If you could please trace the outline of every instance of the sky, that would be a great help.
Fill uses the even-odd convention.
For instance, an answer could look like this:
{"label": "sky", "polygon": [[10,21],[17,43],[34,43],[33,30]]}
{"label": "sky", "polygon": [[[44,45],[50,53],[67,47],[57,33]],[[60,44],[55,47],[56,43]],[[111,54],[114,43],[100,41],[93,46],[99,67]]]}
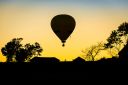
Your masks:
{"label": "sky", "polygon": [[[128,0],[0,0],[0,35],[1,33],[0,40],[0,48],[4,47],[6,43],[10,41],[11,39],[21,37],[25,40],[22,41],[23,44],[30,43],[39,42],[43,49],[42,56],[43,57],[55,57],[61,60],[65,60],[69,61],[76,58],[77,57],[82,55],[82,50],[96,44],[98,42],[105,42],[107,38],[110,34],[112,30],[117,29],[117,28],[121,23],[126,22],[128,21],[128,10],[127,12],[128,6]],[[55,35],[51,28],[50,23],[53,17],[60,14],[66,14],[70,15],[74,17],[76,22],[76,26],[74,31],[68,39],[67,39],[65,47],[62,47],[62,44],[58,37]],[[0,61],[2,62],[6,61],[6,57],[2,55],[1,51],[0,54]],[[100,55],[99,58],[103,56],[105,55]]]}

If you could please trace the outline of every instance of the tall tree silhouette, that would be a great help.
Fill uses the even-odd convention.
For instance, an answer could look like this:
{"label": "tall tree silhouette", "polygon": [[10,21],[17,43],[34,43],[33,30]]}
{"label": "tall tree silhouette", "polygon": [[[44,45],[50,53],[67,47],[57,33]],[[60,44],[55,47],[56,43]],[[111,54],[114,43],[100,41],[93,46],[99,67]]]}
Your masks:
{"label": "tall tree silhouette", "polygon": [[12,62],[14,57],[15,57],[16,53],[22,46],[23,45],[19,43],[24,39],[22,38],[15,38],[13,39],[5,45],[6,46],[2,48],[1,51],[4,56],[7,56],[7,62]]}
{"label": "tall tree silhouette", "polygon": [[[119,26],[117,30],[113,30],[107,40],[107,43],[104,44],[104,47],[110,50],[111,55],[113,56],[118,56],[118,54],[122,48],[124,46],[125,46],[128,41],[128,23],[126,22],[123,23]],[[113,53],[112,52],[117,52],[113,55]]]}
{"label": "tall tree silhouette", "polygon": [[22,62],[30,60],[32,57],[42,55],[40,54],[42,51],[42,49],[39,43],[35,42],[37,43],[31,45],[30,43],[23,46],[21,43],[21,41],[24,39],[22,38],[15,38],[13,39],[5,45],[6,46],[2,48],[1,51],[4,56],[7,56],[7,62],[13,62],[14,60],[14,59],[18,62]]}

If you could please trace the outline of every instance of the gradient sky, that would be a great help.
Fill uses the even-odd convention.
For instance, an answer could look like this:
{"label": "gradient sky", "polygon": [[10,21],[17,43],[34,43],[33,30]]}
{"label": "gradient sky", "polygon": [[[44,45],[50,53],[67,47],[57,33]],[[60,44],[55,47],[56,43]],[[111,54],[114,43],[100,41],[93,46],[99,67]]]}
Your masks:
{"label": "gradient sky", "polygon": [[[42,52],[42,56],[47,57],[57,57],[58,59],[65,60],[71,60],[81,55],[82,55],[81,49],[82,50],[90,46],[102,41],[104,42],[108,36],[109,36],[111,31],[115,29],[122,23],[126,21],[128,21],[128,0],[0,0],[0,35],[1,33],[0,40],[0,48],[1,48],[9,41],[13,38],[20,37],[24,38],[23,42],[21,43],[29,43],[39,42],[43,48],[45,50]],[[69,37],[66,43],[66,45],[63,49],[61,42],[57,36],[55,35],[51,29],[50,23],[52,18],[56,15],[58,15],[59,14],[68,14],[74,17],[76,21],[76,27],[74,31],[71,36],[72,37]],[[7,59],[6,58],[2,56],[1,51],[0,54],[0,61],[4,61]]]}

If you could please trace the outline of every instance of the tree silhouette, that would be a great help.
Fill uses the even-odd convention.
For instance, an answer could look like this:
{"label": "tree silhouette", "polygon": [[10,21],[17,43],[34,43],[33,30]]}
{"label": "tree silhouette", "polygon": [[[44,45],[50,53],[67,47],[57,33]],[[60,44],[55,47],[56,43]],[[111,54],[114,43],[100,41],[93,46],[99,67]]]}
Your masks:
{"label": "tree silhouette", "polygon": [[34,57],[40,56],[42,51],[42,49],[39,43],[35,42],[37,43],[31,45],[30,43],[26,44],[23,49],[22,47],[17,53],[16,56],[16,60],[19,62],[28,61]]}
{"label": "tree silhouette", "polygon": [[104,47],[102,42],[100,43],[99,43],[88,48],[84,50],[81,51],[85,54],[83,56],[86,61],[95,61],[95,57],[99,54],[101,50],[104,50]]}
{"label": "tree silhouette", "polygon": [[[117,30],[113,30],[107,40],[107,43],[104,44],[104,47],[108,49],[109,49],[110,52],[112,56],[117,56],[118,56],[118,54],[124,45],[126,45],[126,44],[128,41],[128,23],[126,22],[123,23],[119,26]],[[113,55],[113,53],[111,52],[115,52],[115,54]]]}
{"label": "tree silhouette", "polygon": [[22,62],[29,61],[32,57],[42,55],[40,54],[42,51],[42,49],[39,43],[35,42],[37,43],[31,45],[30,43],[23,46],[21,43],[21,41],[24,39],[22,38],[15,38],[13,39],[5,45],[6,46],[2,48],[1,51],[4,56],[7,56],[7,62],[14,62],[15,59],[17,62]]}
{"label": "tree silhouette", "polygon": [[13,38],[15,39],[11,39],[13,40],[9,42],[5,45],[6,46],[2,48],[1,51],[4,56],[7,56],[7,62],[12,62],[14,57],[15,57],[16,53],[22,46],[23,45],[19,43],[24,39],[22,38]]}

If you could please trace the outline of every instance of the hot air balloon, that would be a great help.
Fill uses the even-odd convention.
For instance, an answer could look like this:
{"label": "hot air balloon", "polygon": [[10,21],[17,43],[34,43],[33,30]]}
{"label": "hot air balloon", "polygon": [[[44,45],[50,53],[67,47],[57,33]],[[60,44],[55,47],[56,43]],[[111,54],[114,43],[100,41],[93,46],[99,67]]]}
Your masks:
{"label": "hot air balloon", "polygon": [[53,18],[51,22],[51,27],[54,33],[56,34],[63,44],[62,46],[64,47],[65,45],[65,43],[69,36],[70,36],[74,29],[76,24],[75,20],[72,16],[64,14],[59,14],[61,15],[58,15],[54,17]]}

